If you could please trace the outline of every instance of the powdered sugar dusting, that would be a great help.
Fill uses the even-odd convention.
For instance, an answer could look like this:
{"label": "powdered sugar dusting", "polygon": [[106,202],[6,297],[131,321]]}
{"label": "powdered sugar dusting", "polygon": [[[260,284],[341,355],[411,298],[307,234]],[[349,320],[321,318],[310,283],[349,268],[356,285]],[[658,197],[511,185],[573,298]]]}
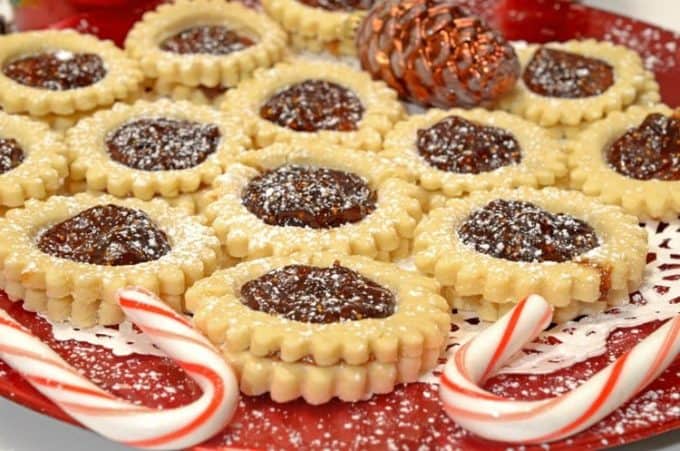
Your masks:
{"label": "powdered sugar dusting", "polygon": [[266,172],[250,181],[242,193],[243,205],[251,212],[270,225],[321,228],[329,228],[359,221],[375,210],[376,194],[368,185],[364,179],[356,174],[327,168],[295,165],[287,165]]}
{"label": "powdered sugar dusting", "polygon": [[641,31],[635,29],[635,24],[628,19],[618,18],[608,32],[604,34],[603,38],[608,41],[623,45],[634,50],[642,56],[646,68],[653,71],[663,71],[671,69],[676,66],[678,48],[677,43],[680,38],[680,35],[675,34],[675,40],[665,41],[662,37],[662,31],[657,28],[646,28]]}
{"label": "powdered sugar dusting", "polygon": [[111,158],[115,161],[132,168],[148,171],[182,170],[192,168],[202,163],[217,150],[221,137],[218,125],[182,120],[178,120],[161,117],[132,120],[108,133],[106,140],[106,145]]}
{"label": "powdered sugar dusting", "polygon": [[290,265],[272,270],[263,275],[244,284],[240,289],[241,302],[252,309],[292,320],[320,324],[328,324],[347,321],[353,321],[369,318],[384,318],[393,314],[395,309],[395,296],[389,290],[359,273],[336,262],[332,267],[316,267],[305,265]]}

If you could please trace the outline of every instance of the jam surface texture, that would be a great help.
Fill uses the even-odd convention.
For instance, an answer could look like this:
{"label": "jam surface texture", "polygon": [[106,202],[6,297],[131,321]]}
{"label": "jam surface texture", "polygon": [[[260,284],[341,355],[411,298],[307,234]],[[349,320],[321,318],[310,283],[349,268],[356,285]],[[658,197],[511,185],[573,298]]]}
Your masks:
{"label": "jam surface texture", "polygon": [[111,133],[106,140],[108,151],[113,160],[131,168],[148,171],[160,171],[189,169],[203,163],[210,155],[216,151],[221,137],[218,127],[212,124],[204,124],[190,121],[161,118],[141,119],[126,123]]}
{"label": "jam surface texture", "polygon": [[598,238],[592,227],[583,221],[567,214],[553,214],[529,202],[498,199],[475,211],[462,223],[457,232],[462,242],[481,253],[494,257],[517,262],[566,262],[600,245]]}
{"label": "jam surface texture", "polygon": [[649,180],[676,181],[680,180],[680,116],[669,117],[658,113],[654,113],[647,116],[640,126],[629,130],[606,149],[605,156],[608,163],[614,170],[623,175],[640,180]]}
{"label": "jam surface texture", "polygon": [[88,53],[74,53],[66,51],[59,51],[55,52],[45,52],[18,58],[4,65],[3,70],[4,75],[25,86],[55,91],[61,91],[87,87],[97,83],[105,77],[107,72],[102,59],[99,55]]}
{"label": "jam surface texture", "polygon": [[574,53],[542,47],[537,50],[524,71],[522,77],[525,84],[531,91],[543,96],[561,98],[582,98],[600,95],[614,84],[614,71],[611,65],[601,60],[587,57]]}
{"label": "jam surface texture", "polygon": [[373,318],[386,318],[395,312],[395,297],[391,291],[353,270],[336,263],[331,267],[318,267],[303,265],[291,265],[271,271],[243,285],[240,291],[242,303],[252,309],[300,322],[325,324]]}
{"label": "jam surface texture", "polygon": [[321,130],[344,131],[356,131],[364,112],[364,108],[359,98],[351,91],[337,84],[322,80],[307,80],[284,89],[275,94],[261,107],[260,112],[261,117],[280,126],[297,131],[308,132],[313,132]]}
{"label": "jam surface texture", "polygon": [[0,175],[15,168],[21,164],[25,157],[23,150],[16,140],[11,138],[4,138],[0,137]]}
{"label": "jam surface texture", "polygon": [[223,26],[197,26],[183,30],[172,36],[166,39],[160,44],[160,48],[165,51],[180,54],[197,54],[224,55],[243,50],[255,44],[254,41],[231,30]]}
{"label": "jam surface texture", "polygon": [[251,212],[270,225],[284,226],[308,227],[317,229],[337,227],[345,224],[358,222],[374,211],[376,207],[377,195],[362,178],[355,174],[332,169],[294,165],[287,165],[266,172],[251,180],[242,192],[242,203]]}
{"label": "jam surface texture", "polygon": [[432,166],[443,171],[458,173],[475,174],[492,171],[505,166],[519,163],[521,159],[521,148],[513,134],[501,128],[481,125],[457,116],[449,116],[429,128],[418,130],[416,146],[419,154]]}
{"label": "jam surface texture", "polygon": [[91,207],[62,222],[52,226],[40,234],[37,239],[37,246],[43,252],[53,256],[83,263],[110,266],[132,265],[156,260],[170,252],[171,246],[166,234],[158,228],[147,214],[141,211],[111,204]]}

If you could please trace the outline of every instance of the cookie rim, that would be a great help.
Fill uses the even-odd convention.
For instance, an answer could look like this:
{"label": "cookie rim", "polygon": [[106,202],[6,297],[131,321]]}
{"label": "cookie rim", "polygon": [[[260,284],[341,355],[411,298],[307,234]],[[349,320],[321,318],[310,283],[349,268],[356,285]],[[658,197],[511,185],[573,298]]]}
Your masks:
{"label": "cookie rim", "polygon": [[[622,293],[628,294],[640,285],[646,263],[647,241],[645,230],[639,227],[637,218],[624,213],[620,208],[603,204],[581,193],[553,188],[539,190],[523,187],[512,190],[504,189],[486,192],[476,192],[466,198],[449,200],[445,207],[435,209],[419,224],[414,241],[414,260],[419,272],[435,277],[444,288],[452,286],[456,296],[470,297],[479,296],[484,300],[498,304],[515,302],[531,294],[540,294],[556,307],[567,307],[573,300],[590,303],[604,300],[615,303]],[[600,245],[576,258],[566,262],[516,262],[490,256],[479,252],[461,242],[456,231],[459,225],[474,211],[496,199],[528,201],[552,213],[566,213],[585,221],[594,229],[600,241]],[[610,285],[606,294],[601,292],[602,276],[609,272]],[[448,299],[453,300],[453,294],[450,289]]]}
{"label": "cookie rim", "polygon": [[574,126],[584,122],[592,122],[601,118],[614,111],[622,110],[634,101],[639,91],[645,88],[646,76],[640,56],[634,51],[626,47],[592,39],[563,41],[562,43],[551,42],[540,45],[535,44],[523,46],[516,46],[516,51],[522,67],[522,73],[536,50],[542,46],[570,52],[604,61],[614,67],[615,83],[600,95],[573,99],[542,96],[528,89],[520,76],[514,89],[498,101],[499,108],[512,112],[545,127],[561,124]]}
{"label": "cookie rim", "polygon": [[296,0],[262,0],[262,8],[281,25],[291,36],[291,40],[295,48],[303,50],[319,51],[323,49],[328,50],[333,50],[345,55],[355,55],[357,51],[354,37],[356,24],[367,15],[368,10],[342,11],[332,11],[304,4]]}
{"label": "cookie rim", "polygon": [[[438,356],[445,344],[450,326],[448,303],[439,294],[439,285],[433,280],[418,274],[401,270],[390,264],[359,256],[349,256],[331,252],[313,253],[308,252],[279,257],[272,257],[241,263],[198,282],[188,290],[186,297],[187,306],[194,314],[194,322],[215,344],[232,353],[247,352],[258,358],[276,358],[285,363],[308,363],[318,367],[326,367],[339,364],[360,365],[373,362],[398,364],[402,358],[416,358],[434,350]],[[300,322],[252,309],[240,302],[240,286],[272,270],[293,264],[329,267],[335,262],[356,271],[390,290],[395,295],[396,309],[390,317],[323,324]]]}
{"label": "cookie rim", "polygon": [[23,151],[24,159],[17,167],[0,174],[0,207],[7,208],[14,208],[23,206],[28,199],[45,199],[58,191],[63,185],[69,173],[67,153],[67,148],[60,135],[51,131],[46,124],[21,116],[8,114],[0,111],[0,138],[11,138],[16,140]]}
{"label": "cookie rim", "polygon": [[[178,0],[173,3],[161,5],[157,8],[144,14],[141,20],[135,24],[128,34],[125,43],[125,49],[131,57],[138,61],[143,71],[147,77],[161,80],[165,83],[176,83],[191,87],[202,85],[210,87],[220,86],[231,87],[248,77],[257,67],[269,67],[283,58],[286,48],[287,36],[277,23],[265,15],[236,2],[226,3],[220,0]],[[159,42],[197,22],[227,25],[231,29],[257,39],[255,44],[243,50],[223,55],[197,54],[177,54],[161,50],[159,46]]]}
{"label": "cookie rim", "polygon": [[639,125],[647,115],[653,113],[672,114],[673,110],[662,104],[651,107],[632,106],[625,112],[614,113],[590,127],[568,145],[571,187],[598,199],[603,202],[620,206],[629,213],[643,219],[649,217],[653,218],[674,219],[680,212],[680,181],[650,180],[638,180],[619,173],[609,166],[604,157],[604,147],[630,129]]}
{"label": "cookie rim", "polygon": [[[175,308],[182,307],[185,290],[191,285],[214,271],[221,254],[219,242],[212,231],[190,216],[160,200],[144,201],[132,198],[124,199],[102,194],[81,193],[74,196],[54,196],[45,201],[28,201],[24,208],[10,210],[0,221],[0,231],[5,238],[0,245],[1,286],[12,300],[23,299],[30,310],[46,314],[53,321],[69,320],[76,326],[88,327],[97,324],[107,325],[121,322],[125,318],[116,301],[117,290],[128,285],[141,286],[158,295]],[[81,263],[43,253],[35,244],[34,238],[40,230],[65,220],[91,207],[104,204],[112,204],[143,211],[167,234],[172,244],[171,251],[159,259],[134,265],[109,266]]]}
{"label": "cookie rim", "polygon": [[[381,149],[384,137],[404,113],[404,108],[397,98],[397,94],[382,82],[372,80],[369,74],[352,68],[344,64],[317,61],[301,58],[297,58],[277,64],[273,69],[255,71],[252,79],[243,81],[238,87],[226,93],[221,107],[225,114],[231,117],[245,116],[254,118],[251,133],[254,143],[261,148],[277,143],[314,142],[323,141],[348,147],[376,151]],[[364,108],[362,119],[358,122],[356,131],[347,132],[328,130],[321,130],[314,132],[295,131],[268,121],[260,117],[260,107],[275,93],[293,84],[300,83],[307,80],[322,80],[335,83],[351,91],[358,96]]]}
{"label": "cookie rim", "polygon": [[439,353],[428,352],[418,357],[402,359],[398,364],[392,363],[369,362],[361,365],[340,364],[324,367],[319,367],[311,364],[299,362],[284,362],[268,358],[257,357],[246,351],[234,353],[222,349],[224,359],[233,366],[238,375],[240,389],[245,395],[254,396],[268,393],[274,402],[281,403],[300,398],[312,405],[324,404],[336,397],[345,402],[354,402],[367,399],[376,394],[384,394],[392,392],[398,384],[418,381],[420,375],[436,366]]}
{"label": "cookie rim", "polygon": [[[242,131],[242,124],[231,120],[226,120],[215,110],[206,106],[195,105],[185,101],[174,102],[168,99],[161,99],[151,102],[140,100],[131,105],[118,103],[112,109],[98,112],[84,119],[66,132],[66,142],[69,149],[71,164],[71,181],[86,181],[88,189],[95,191],[104,191],[119,197],[135,197],[148,201],[156,195],[172,198],[182,194],[191,193],[211,184],[229,165],[237,159],[239,154],[250,147],[250,141]],[[169,118],[218,125],[221,137],[217,149],[198,165],[182,170],[148,171],[129,167],[110,158],[105,142],[108,133],[135,119],[156,117]]]}
{"label": "cookie rim", "polygon": [[[449,287],[445,287],[442,291],[442,295],[447,299],[453,308],[461,311],[474,312],[481,321],[495,322],[511,310],[517,304],[513,303],[496,303],[484,300],[481,296],[459,296]],[[572,320],[582,315],[593,315],[601,313],[610,307],[606,301],[585,302],[581,301],[572,301],[568,305],[560,307],[553,307],[553,318],[554,322],[561,323]]]}
{"label": "cookie rim", "polygon": [[[249,259],[274,255],[287,255],[312,248],[333,250],[346,254],[357,254],[385,260],[391,259],[391,253],[399,250],[403,243],[410,240],[422,215],[423,195],[411,181],[410,172],[374,154],[321,144],[296,146],[284,144],[277,144],[261,150],[245,153],[239,158],[240,164],[231,165],[213,184],[216,191],[217,200],[207,207],[204,213],[208,224],[214,229],[224,247],[225,254],[236,258]],[[328,229],[317,229],[302,227],[285,227],[267,224],[242,205],[241,195],[243,188],[264,169],[273,169],[287,164],[298,164],[325,167],[354,173],[362,177],[377,194],[376,210],[360,221]]]}
{"label": "cookie rim", "polygon": [[149,80],[146,87],[147,91],[143,97],[147,100],[152,101],[164,98],[177,102],[183,101],[187,101],[195,105],[208,106],[218,109],[224,99],[226,90],[216,95],[212,96],[205,92],[206,87],[202,86],[192,87],[183,85],[179,83],[169,82],[159,79]]}
{"label": "cookie rim", "polygon": [[127,57],[125,53],[110,41],[102,41],[91,35],[81,34],[72,30],[44,30],[11,34],[0,37],[0,67],[16,56],[57,49],[78,53],[94,53],[101,57],[106,70],[104,78],[86,87],[57,91],[31,87],[18,83],[0,71],[0,104],[7,113],[27,113],[33,116],[45,116],[51,113],[57,115],[69,115],[113,104],[116,100],[128,98],[138,92],[143,76],[137,62]]}

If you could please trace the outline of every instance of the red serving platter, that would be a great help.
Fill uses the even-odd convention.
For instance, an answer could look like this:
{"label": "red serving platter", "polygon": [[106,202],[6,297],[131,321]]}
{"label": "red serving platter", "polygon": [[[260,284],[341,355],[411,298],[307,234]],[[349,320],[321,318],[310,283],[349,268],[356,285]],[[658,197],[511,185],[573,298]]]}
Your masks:
{"label": "red serving platter", "polygon": [[[480,439],[460,428],[445,415],[438,400],[438,386],[415,382],[398,388],[395,392],[358,403],[331,402],[322,406],[311,406],[299,401],[276,405],[266,396],[242,398],[234,422],[221,433],[195,449],[202,451],[215,451],[229,448],[372,449],[460,448],[471,450],[505,450],[513,445]],[[565,1],[519,0],[466,0],[468,6],[501,29],[509,39],[536,42],[577,38],[605,39],[632,47],[651,65],[661,86],[663,101],[672,106],[680,106],[680,36],[648,24]],[[93,344],[55,340],[49,324],[34,314],[23,310],[21,303],[13,303],[0,291],[0,306],[51,346],[71,364],[100,386],[121,397],[140,404],[162,408],[175,407],[196,399],[201,390],[170,360],[148,355],[114,356],[109,350]],[[593,427],[567,440],[551,444],[550,449],[595,449],[627,443],[680,428],[680,358],[641,394]],[[661,325],[655,322],[629,329],[619,329],[610,335],[606,354],[547,375],[502,375],[488,381],[486,388],[498,394],[525,400],[542,399],[573,387],[589,377]],[[0,359],[0,395],[32,409],[66,422],[77,423],[34,389]],[[121,32],[96,22],[98,16],[79,15],[78,24],[81,29],[99,30],[119,38]],[[680,248],[667,265],[670,270],[680,269]],[[674,273],[666,278],[668,283],[680,283],[680,275]],[[60,23],[70,25],[72,20],[60,18]],[[645,302],[638,297],[633,302]]]}

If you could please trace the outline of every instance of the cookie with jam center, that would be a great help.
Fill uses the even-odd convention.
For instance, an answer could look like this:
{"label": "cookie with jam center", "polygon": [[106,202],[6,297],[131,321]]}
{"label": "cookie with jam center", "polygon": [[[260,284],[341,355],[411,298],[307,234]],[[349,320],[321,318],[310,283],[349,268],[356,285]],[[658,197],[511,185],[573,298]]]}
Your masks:
{"label": "cookie with jam center", "polygon": [[136,199],[119,199],[112,196],[82,193],[71,197],[54,196],[45,201],[28,201],[24,208],[11,209],[0,221],[0,232],[5,238],[2,255],[3,274],[1,287],[12,300],[23,300],[27,309],[45,314],[53,321],[68,321],[77,327],[118,324],[125,318],[116,301],[116,290],[131,285],[145,287],[178,311],[183,311],[185,290],[196,281],[211,274],[221,259],[220,245],[212,230],[202,225],[198,219],[173,208],[161,200],[147,202]]}
{"label": "cookie with jam center", "polygon": [[445,343],[450,323],[449,307],[438,293],[438,285],[430,279],[365,257],[343,255],[331,252],[313,252],[261,259],[220,271],[194,285],[187,294],[187,305],[194,314],[195,324],[222,350],[227,361],[233,364],[239,374],[242,391],[251,396],[269,392],[275,402],[285,402],[300,397],[313,404],[325,403],[334,397],[353,402],[376,393],[390,393],[398,383],[413,381],[435,365]]}
{"label": "cookie with jam center", "polygon": [[236,258],[250,259],[274,255],[287,255],[299,251],[330,249],[343,253],[363,255],[388,261],[407,252],[414,229],[422,214],[423,193],[412,183],[413,177],[405,168],[395,165],[375,154],[322,144],[277,144],[262,150],[244,153],[239,159],[241,164],[231,165],[215,182],[215,202],[206,208],[204,215],[222,241],[226,255]]}
{"label": "cookie with jam center", "polygon": [[195,88],[230,88],[250,77],[254,69],[271,66],[284,58],[287,36],[278,24],[262,13],[236,2],[224,2],[220,0],[179,0],[171,3],[162,4],[154,11],[147,13],[129,32],[125,42],[125,49],[131,57],[138,61],[146,77],[165,85],[178,85]]}
{"label": "cookie with jam center", "polygon": [[228,117],[244,117],[255,118],[251,129],[252,139],[257,147],[264,147],[276,143],[292,143],[296,142],[315,143],[320,140],[350,148],[376,151],[381,150],[384,137],[403,116],[404,110],[395,93],[382,82],[372,80],[367,73],[353,69],[346,65],[299,58],[287,63],[282,63],[269,70],[256,72],[252,79],[245,81],[225,94],[222,109]]}
{"label": "cookie with jam center", "polygon": [[435,209],[419,224],[414,241],[415,264],[421,272],[435,277],[444,287],[443,293],[455,308],[476,310],[482,319],[493,321],[510,309],[516,302],[533,293],[543,296],[556,307],[558,321],[570,319],[579,314],[600,311],[609,306],[629,301],[628,294],[640,286],[646,261],[647,241],[645,230],[639,226],[637,218],[616,207],[603,204],[580,193],[552,188],[537,190],[523,187],[515,190],[502,189],[486,192],[476,192],[466,198],[450,200],[445,206]]}
{"label": "cookie with jam center", "polygon": [[515,187],[519,186],[538,187],[554,185],[565,178],[568,171],[561,143],[551,138],[545,130],[533,123],[501,111],[490,111],[479,109],[468,110],[454,109],[446,111],[435,109],[423,114],[409,116],[408,120],[398,123],[385,139],[385,151],[381,154],[395,163],[411,168],[417,175],[418,182],[430,196],[429,208],[440,206],[449,198],[459,197],[475,191],[482,191],[502,187]]}
{"label": "cookie with jam center", "polygon": [[651,89],[658,92],[658,86],[647,83],[647,75],[639,55],[631,49],[607,42],[591,40],[573,40],[567,42],[517,46],[516,50],[522,66],[522,73],[519,81],[512,91],[499,100],[499,107],[545,127],[564,126],[577,126],[599,120],[614,111],[621,111],[634,102],[638,95]]}
{"label": "cookie with jam center", "polygon": [[680,114],[663,105],[651,107],[632,106],[625,112],[617,112],[587,129],[568,145],[571,187],[579,190],[604,202],[622,206],[626,211],[643,219],[648,218],[674,220],[680,212]]}
{"label": "cookie with jam center", "polygon": [[47,30],[16,33],[0,37],[0,106],[9,113],[26,113],[34,117],[57,116],[69,116],[112,105],[115,101],[127,99],[139,93],[143,76],[136,62],[130,59],[111,42],[99,40],[93,36],[82,34],[69,30]]}
{"label": "cookie with jam center", "polygon": [[146,200],[158,195],[170,200],[209,187],[217,176],[243,152],[250,147],[250,140],[243,132],[241,123],[225,119],[216,111],[210,107],[162,99],[154,102],[138,101],[131,105],[117,104],[112,109],[98,112],[82,120],[65,134],[71,155],[71,182],[84,182],[88,189],[95,191],[104,191],[119,197],[131,196]]}

